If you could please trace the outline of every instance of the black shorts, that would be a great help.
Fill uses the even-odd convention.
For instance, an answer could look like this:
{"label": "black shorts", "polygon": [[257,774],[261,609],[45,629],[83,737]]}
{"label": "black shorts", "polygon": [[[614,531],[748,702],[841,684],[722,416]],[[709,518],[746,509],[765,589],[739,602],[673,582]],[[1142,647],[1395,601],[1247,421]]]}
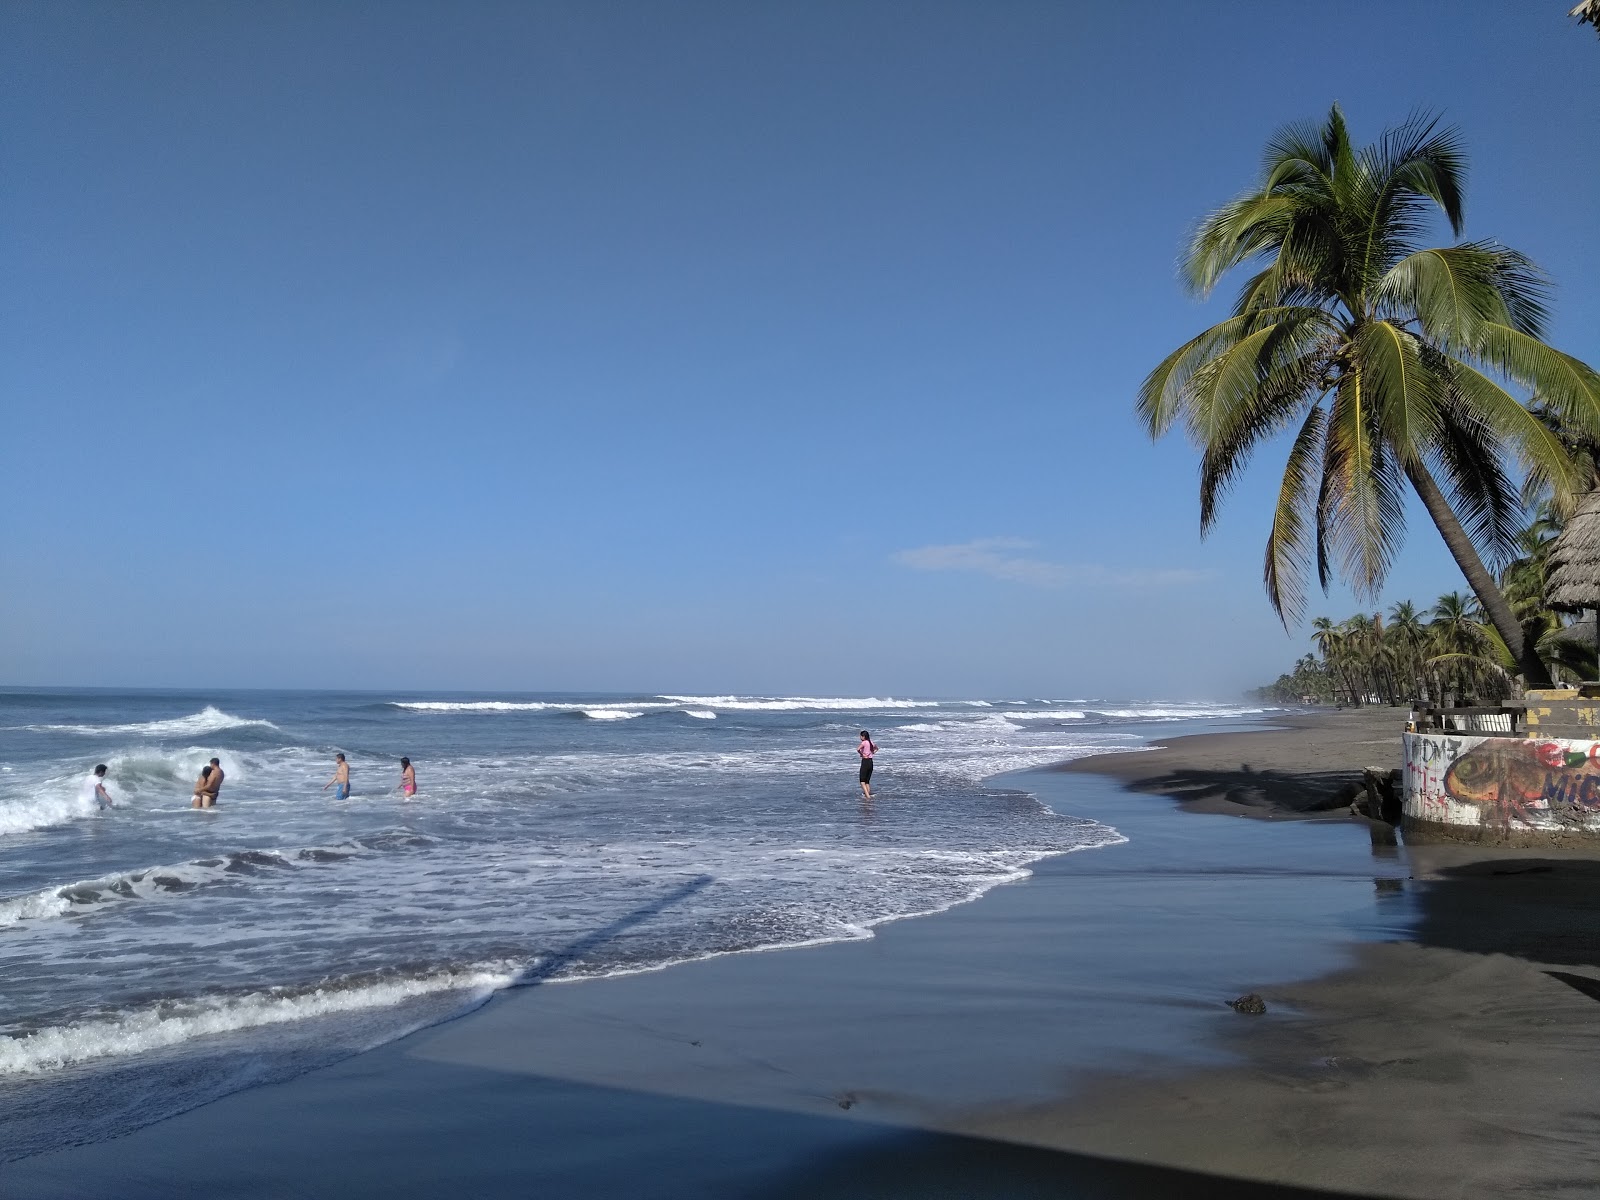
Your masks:
{"label": "black shorts", "polygon": [[865,783],[870,781],[873,771],[873,760],[869,758],[863,758],[860,765],[859,778],[860,782]]}

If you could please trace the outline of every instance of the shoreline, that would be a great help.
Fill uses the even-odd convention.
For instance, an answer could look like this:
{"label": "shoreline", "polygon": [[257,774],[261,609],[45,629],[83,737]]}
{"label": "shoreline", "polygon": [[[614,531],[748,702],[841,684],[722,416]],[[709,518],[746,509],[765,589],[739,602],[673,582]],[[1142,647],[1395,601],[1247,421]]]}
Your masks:
{"label": "shoreline", "polygon": [[[1547,905],[1571,891],[1562,872],[1533,869],[1477,880],[1448,861],[1421,887],[1409,850],[1372,844],[1351,821],[1234,822],[1173,816],[1167,804],[1110,785],[1206,771],[1281,784],[1306,764],[1304,728],[1184,736],[1162,749],[1098,756],[1022,777],[1058,813],[1089,816],[1119,828],[1131,842],[1034,862],[1030,879],[931,917],[879,925],[869,939],[685,963],[664,971],[499,993],[475,1012],[277,1086],[246,1090],[116,1139],[6,1164],[8,1196],[258,1194],[524,1195],[539,1186],[565,1196],[924,1195],[1054,1195],[1070,1185],[1094,1195],[1329,1195],[1323,1188],[1417,1196],[1450,1194],[1475,1156],[1450,1147],[1418,1169],[1378,1170],[1394,1156],[1383,1107],[1401,1097],[1434,1129],[1461,1080],[1460,1012],[1435,1006],[1428,1031],[1380,1015],[1406,1003],[1490,999],[1487,1030],[1512,1048],[1486,1065],[1532,1088],[1540,1115],[1576,1113],[1547,1086],[1545,1067],[1592,1046],[1594,999],[1561,978],[1497,961],[1487,973],[1468,940],[1485,922],[1442,922],[1429,888],[1482,896],[1483,880],[1537,890],[1531,903]],[[1368,737],[1360,721],[1342,720],[1343,732],[1322,735],[1321,760]],[[1248,989],[1268,997],[1267,1017],[1239,1017],[1222,1002]],[[1550,1018],[1523,1030],[1530,986]],[[1585,1151],[1568,1164],[1600,1179]],[[1456,1123],[1482,1120],[1474,1101]]]}
{"label": "shoreline", "polygon": [[1127,755],[1101,754],[1057,764],[1052,771],[1090,774],[1114,779],[1130,792],[1167,796],[1186,812],[1274,819],[1352,819],[1347,809],[1365,766],[1386,771],[1400,765],[1404,710],[1390,707],[1366,708],[1280,714],[1267,717],[1263,726],[1246,731],[1180,735],[1154,748]]}
{"label": "shoreline", "polygon": [[[977,1115],[965,1129],[1033,1144],[1293,1185],[1311,1183],[1385,1196],[1600,1195],[1600,1160],[1587,1067],[1600,1042],[1600,851],[1592,847],[1487,846],[1427,842],[1401,846],[1417,918],[1408,938],[1354,945],[1352,965],[1327,975],[1259,988],[1269,1015],[1242,1021],[1222,1033],[1240,1061],[1235,1066],[1180,1073],[1152,1084],[1102,1076],[1089,1089],[1092,1096]],[[1168,796],[1186,811],[1274,819],[1344,819],[1374,826],[1374,854],[1384,842],[1376,822],[1328,810],[1342,777],[1379,764],[1339,758],[1329,722],[1357,732],[1348,750],[1366,749],[1375,718],[1305,713],[1259,735],[1180,737],[1143,764],[1106,755],[1062,764],[1058,771],[1112,776],[1130,791]]]}

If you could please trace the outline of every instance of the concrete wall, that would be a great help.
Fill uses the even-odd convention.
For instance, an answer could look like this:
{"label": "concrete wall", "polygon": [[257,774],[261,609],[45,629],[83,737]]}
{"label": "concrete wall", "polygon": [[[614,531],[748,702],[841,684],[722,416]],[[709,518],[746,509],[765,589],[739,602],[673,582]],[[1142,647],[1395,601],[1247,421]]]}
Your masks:
{"label": "concrete wall", "polygon": [[1580,740],[1600,738],[1600,699],[1583,696],[1576,687],[1527,691],[1524,702],[1526,706],[1524,722],[1528,736]]}
{"label": "concrete wall", "polygon": [[1403,825],[1408,833],[1435,836],[1451,840],[1543,844],[1566,837],[1600,838],[1600,738],[1541,737],[1531,732],[1529,738],[1465,734],[1405,733]]}

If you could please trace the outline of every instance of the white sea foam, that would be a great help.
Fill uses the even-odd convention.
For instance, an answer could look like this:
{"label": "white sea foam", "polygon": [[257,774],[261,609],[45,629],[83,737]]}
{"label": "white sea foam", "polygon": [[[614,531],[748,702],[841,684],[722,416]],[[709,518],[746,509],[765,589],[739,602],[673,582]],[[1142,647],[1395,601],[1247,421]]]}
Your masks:
{"label": "white sea foam", "polygon": [[1086,718],[1086,713],[1078,710],[1054,709],[1033,710],[1008,714],[1011,720],[1081,720]]}
{"label": "white sea foam", "polygon": [[51,782],[39,793],[27,798],[0,803],[0,835],[14,834],[53,826],[96,815],[99,807],[95,801],[81,799],[77,793],[78,780],[65,781],[57,779]]}
{"label": "white sea foam", "polygon": [[671,695],[665,693],[662,698],[676,703],[700,705],[711,708],[739,711],[814,711],[894,709],[938,707],[940,702],[886,698],[788,697]]}
{"label": "white sea foam", "polygon": [[299,866],[347,860],[369,847],[388,848],[382,834],[358,842],[329,846],[276,849],[247,849],[171,865],[158,865],[45,888],[30,894],[0,899],[0,929],[33,920],[87,913],[131,901],[164,899],[227,880],[240,880],[265,869],[291,870]]}
{"label": "white sea foam", "polygon": [[[580,702],[487,700],[477,701],[389,701],[390,706],[411,711],[437,713],[498,713],[551,711],[564,712],[580,711],[590,715],[599,710],[635,711],[692,706],[699,710],[716,709],[735,711],[826,711],[883,710],[938,707],[940,702],[889,698],[714,696],[663,694],[651,700],[585,704]],[[987,706],[988,702],[975,701],[974,706]]]}
{"label": "white sea foam", "polygon": [[585,717],[598,720],[622,720],[635,718],[644,715],[641,711],[628,709],[603,707],[579,709]]}
{"label": "white sea foam", "polygon": [[201,712],[178,718],[128,724],[94,725],[72,724],[34,725],[25,727],[34,732],[60,732],[93,735],[110,735],[152,737],[188,737],[240,728],[262,728],[276,730],[277,726],[268,721],[235,716],[208,705]]}
{"label": "white sea foam", "polygon": [[717,718],[717,712],[707,709],[686,708],[681,710],[686,716],[701,719],[712,720]]}
{"label": "white sea foam", "polygon": [[551,711],[565,713],[580,712],[591,717],[600,712],[625,713],[638,716],[642,710],[672,708],[676,705],[660,702],[603,703],[587,704],[575,702],[497,701],[479,701],[461,702],[427,701],[404,702],[392,701],[391,706],[411,711],[437,713],[502,713]]}
{"label": "white sea foam", "polygon": [[134,871],[117,873],[41,890],[31,894],[0,900],[0,927],[16,925],[24,921],[63,916],[75,910],[85,911],[94,906],[185,891],[226,876],[228,864],[220,859],[168,867],[152,867]]}
{"label": "white sea foam", "polygon": [[303,1020],[307,1018],[391,1007],[417,997],[452,991],[468,993],[463,999],[479,999],[516,981],[516,965],[500,962],[411,978],[396,978],[352,986],[334,984],[308,991],[278,989],[241,995],[203,997],[168,1001],[102,1018],[43,1028],[26,1034],[0,1038],[0,1075],[35,1075],[98,1059],[140,1053],[186,1042],[198,1037]]}
{"label": "white sea foam", "polygon": [[576,705],[542,702],[484,701],[456,702],[434,701],[415,701],[411,702],[391,701],[390,706],[406,710],[424,712],[511,712],[561,710],[573,710]]}
{"label": "white sea foam", "polygon": [[984,714],[943,721],[910,723],[894,727],[899,731],[935,733],[975,733],[989,736],[1019,731],[1023,728],[1012,721],[1021,714]]}
{"label": "white sea foam", "polygon": [[1123,719],[1140,719],[1222,718],[1262,714],[1279,710],[1260,707],[1237,707],[1203,704],[1188,705],[1158,705],[1146,707],[1127,707],[1111,709],[1090,709],[1102,716]]}

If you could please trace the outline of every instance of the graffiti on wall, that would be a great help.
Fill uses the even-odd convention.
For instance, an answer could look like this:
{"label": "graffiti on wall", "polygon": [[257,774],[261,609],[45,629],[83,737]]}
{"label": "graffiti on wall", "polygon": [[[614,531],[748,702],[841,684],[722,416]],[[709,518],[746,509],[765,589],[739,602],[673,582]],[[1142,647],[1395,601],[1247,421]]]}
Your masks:
{"label": "graffiti on wall", "polygon": [[1469,735],[1409,734],[1405,736],[1405,812],[1410,816],[1448,824],[1522,826],[1555,830],[1581,828],[1600,830],[1600,741],[1583,742],[1560,739],[1530,739]]}

